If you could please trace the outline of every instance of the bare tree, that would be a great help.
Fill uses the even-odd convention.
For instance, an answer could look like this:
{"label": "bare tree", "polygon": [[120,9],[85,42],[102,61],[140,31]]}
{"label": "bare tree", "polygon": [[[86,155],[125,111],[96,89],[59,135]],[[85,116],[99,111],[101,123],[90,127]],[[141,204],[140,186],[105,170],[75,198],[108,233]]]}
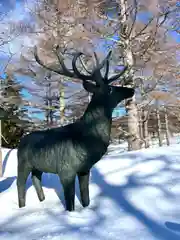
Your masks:
{"label": "bare tree", "polygon": [[[119,3],[119,18],[118,23],[120,27],[119,32],[120,39],[117,43],[124,53],[124,61],[129,64],[129,73],[126,81],[128,85],[133,86],[137,75],[140,69],[144,69],[146,74],[150,72],[160,86],[160,79],[171,72],[172,77],[177,62],[175,62],[177,46],[177,43],[172,41],[167,43],[167,40],[169,40],[167,23],[170,17],[173,13],[175,9],[175,3],[169,6],[168,0],[165,4],[167,8],[162,9],[162,1],[154,1],[150,3],[139,1],[140,2],[134,1],[121,0]],[[135,98],[126,102],[126,108],[129,114],[128,123],[129,132],[131,137],[129,139],[130,149],[138,149],[140,146],[139,126],[138,113]],[[144,13],[150,13],[149,19],[144,19],[144,23],[138,20],[138,14]],[[162,64],[166,54],[168,60],[166,63],[166,71],[162,70],[161,66],[165,67],[165,64]],[[157,70],[157,64],[159,68]]]}
{"label": "bare tree", "polygon": [[170,143],[170,136],[169,129],[169,125],[168,116],[167,109],[165,106],[165,128],[166,142],[169,147]]}
{"label": "bare tree", "polygon": [[[125,0],[108,2],[88,1],[65,1],[61,0],[57,1],[38,0],[34,9],[30,9],[32,16],[36,23],[35,28],[29,36],[36,42],[41,49],[41,55],[50,66],[55,66],[58,60],[53,57],[52,53],[58,44],[63,51],[70,51],[75,48],[90,55],[100,42],[105,45],[105,49],[114,47],[115,49],[113,58],[114,62],[114,70],[117,64],[120,68],[124,63],[129,65],[124,77],[120,81],[125,81],[126,85],[132,86],[136,85],[136,79],[140,77],[142,80],[142,92],[136,95],[136,99],[134,98],[126,102],[126,109],[128,113],[128,135],[129,149],[137,149],[141,147],[141,142],[142,138],[147,140],[149,108],[151,109],[152,100],[156,89],[161,88],[166,84],[166,88],[170,90],[174,89],[170,80],[175,79],[175,73],[177,69],[176,54],[177,50],[177,46],[176,42],[172,40],[168,34],[169,27],[168,22],[171,20],[176,21],[174,13],[175,9],[175,5],[169,5],[168,1],[163,4],[168,7],[163,9],[162,1],[156,1],[150,2]],[[67,89],[64,83],[69,81],[68,78],[59,78],[60,86],[60,115],[65,117],[63,98],[67,105],[68,113],[73,116],[72,110],[77,106],[74,115],[80,114],[83,101],[87,100],[86,96],[81,99],[79,93],[76,97],[74,102],[65,101],[64,93]],[[37,67],[34,62],[34,68],[27,71],[35,73],[38,79]],[[73,97],[73,89],[76,84],[74,80],[72,89],[68,84],[68,90]],[[142,112],[144,116],[141,122],[138,118],[138,111]],[[142,13],[148,13],[147,18],[142,19],[138,16]],[[99,55],[103,56],[104,49],[99,50]],[[142,125],[141,137],[139,131],[139,125]],[[119,39],[115,40],[113,35],[118,35]],[[44,74],[45,68],[41,70]],[[110,11],[110,7],[115,8]],[[89,64],[89,68],[93,67]],[[113,16],[109,12],[113,13]]]}

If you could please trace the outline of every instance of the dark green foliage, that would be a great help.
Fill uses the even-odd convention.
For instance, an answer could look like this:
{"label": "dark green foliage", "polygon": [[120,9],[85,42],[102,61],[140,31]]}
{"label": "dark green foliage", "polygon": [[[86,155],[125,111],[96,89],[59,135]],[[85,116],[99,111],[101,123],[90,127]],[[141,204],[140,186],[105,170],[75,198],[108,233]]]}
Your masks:
{"label": "dark green foliage", "polygon": [[24,132],[23,131],[23,127],[17,125],[17,124],[14,119],[11,119],[7,120],[2,120],[2,146],[8,148],[16,148],[19,142],[19,141],[22,136]]}
{"label": "dark green foliage", "polygon": [[24,116],[24,111],[21,106],[22,102],[22,97],[20,92],[22,88],[22,86],[18,83],[14,77],[10,75],[6,75],[6,77],[5,78],[1,80],[1,86],[2,90],[1,94],[3,98],[2,97],[1,110],[2,128],[2,146],[8,148],[16,148],[22,135],[23,135],[23,128],[24,130],[22,117]]}

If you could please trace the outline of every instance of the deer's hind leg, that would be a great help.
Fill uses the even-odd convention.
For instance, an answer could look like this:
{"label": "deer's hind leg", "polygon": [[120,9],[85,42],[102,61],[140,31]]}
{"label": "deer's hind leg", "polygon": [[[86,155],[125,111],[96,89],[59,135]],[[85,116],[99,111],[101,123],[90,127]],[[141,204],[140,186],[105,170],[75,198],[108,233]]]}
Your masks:
{"label": "deer's hind leg", "polygon": [[59,177],[63,187],[65,200],[66,208],[67,211],[74,211],[75,207],[75,181],[76,173],[73,171],[66,171],[68,172],[64,172],[60,174],[59,173]]}
{"label": "deer's hind leg", "polygon": [[18,164],[17,179],[17,186],[18,198],[19,208],[21,208],[25,206],[25,202],[26,188],[26,182],[29,175],[31,171],[31,167],[27,164],[26,163],[25,161],[21,161],[20,163],[20,160]]}
{"label": "deer's hind leg", "polygon": [[43,201],[45,200],[45,196],[43,190],[41,182],[42,177],[42,173],[44,173],[36,169],[33,169],[32,172],[32,181],[36,191],[39,201]]}
{"label": "deer's hind leg", "polygon": [[90,171],[86,172],[82,172],[78,173],[79,186],[80,186],[81,202],[83,207],[87,207],[88,206],[90,202],[89,193],[89,179]]}

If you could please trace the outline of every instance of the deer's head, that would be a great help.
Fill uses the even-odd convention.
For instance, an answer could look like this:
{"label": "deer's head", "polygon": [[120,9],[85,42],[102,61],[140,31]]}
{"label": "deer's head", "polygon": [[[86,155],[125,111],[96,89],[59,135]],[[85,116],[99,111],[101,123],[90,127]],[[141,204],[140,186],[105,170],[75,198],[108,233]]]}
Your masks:
{"label": "deer's head", "polygon": [[[112,52],[110,51],[104,60],[100,64],[96,53],[94,53],[95,65],[94,69],[90,72],[84,67],[88,74],[86,75],[78,70],[77,64],[77,60],[84,54],[80,52],[75,53],[72,61],[72,67],[73,71],[71,71],[65,66],[63,55],[59,52],[59,48],[57,46],[55,53],[59,61],[61,69],[58,69],[46,66],[39,58],[37,53],[37,49],[35,46],[35,58],[38,63],[42,66],[51,71],[53,71],[61,75],[62,75],[82,80],[83,86],[86,91],[93,94],[93,97],[98,100],[103,101],[105,105],[114,108],[117,104],[126,99],[131,98],[134,94],[134,90],[135,89],[121,86],[114,86],[110,84],[115,81],[123,75],[127,69],[127,65],[120,73],[110,77],[108,76],[109,72],[109,63],[110,57]],[[101,69],[105,67],[105,74],[102,76]]]}

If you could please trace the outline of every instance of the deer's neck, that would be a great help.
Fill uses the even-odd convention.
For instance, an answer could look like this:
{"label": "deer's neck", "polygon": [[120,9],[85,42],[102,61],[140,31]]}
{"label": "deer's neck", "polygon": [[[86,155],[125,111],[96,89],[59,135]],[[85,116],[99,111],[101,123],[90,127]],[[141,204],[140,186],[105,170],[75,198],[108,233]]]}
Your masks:
{"label": "deer's neck", "polygon": [[113,109],[105,104],[105,103],[104,99],[98,98],[94,96],[93,96],[84,114],[81,119],[83,120],[83,122],[86,126],[86,133],[87,135],[91,135],[101,139],[104,143],[108,144],[110,139],[111,128],[112,120],[112,113]]}

